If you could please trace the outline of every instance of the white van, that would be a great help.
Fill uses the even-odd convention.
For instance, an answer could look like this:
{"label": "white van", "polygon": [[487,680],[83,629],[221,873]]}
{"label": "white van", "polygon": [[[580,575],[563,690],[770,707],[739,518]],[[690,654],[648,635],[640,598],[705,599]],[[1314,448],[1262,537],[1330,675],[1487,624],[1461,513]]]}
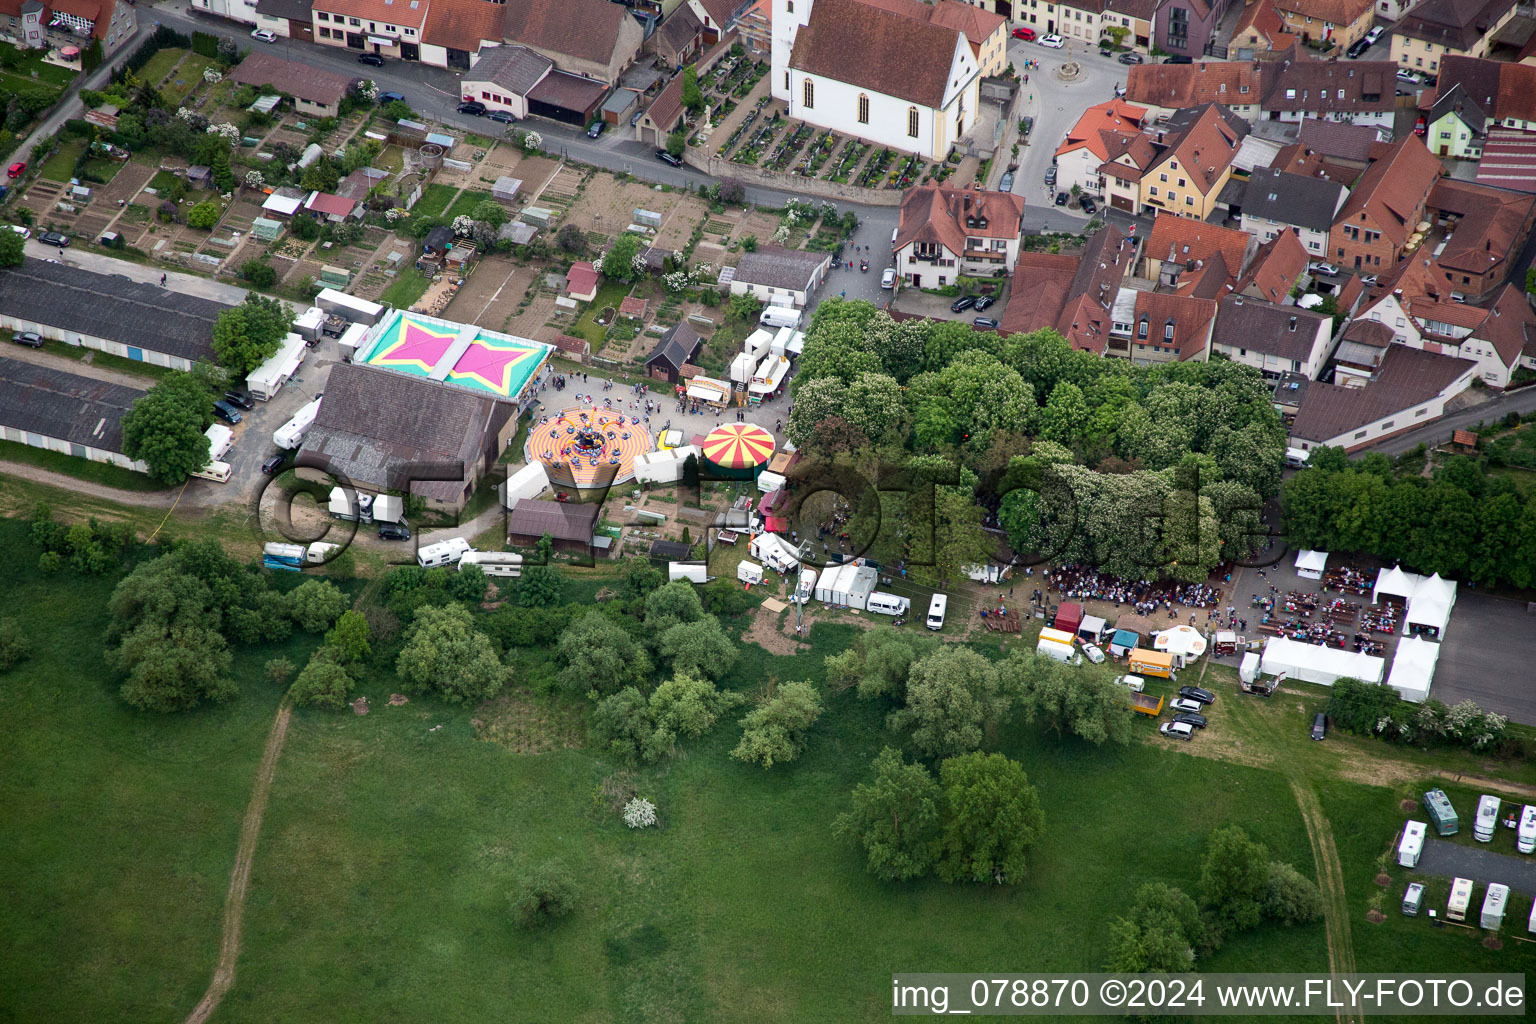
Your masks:
{"label": "white van", "polygon": [[1300,469],[1305,467],[1310,456],[1310,450],[1288,447],[1285,454],[1285,463],[1288,468]]}
{"label": "white van", "polygon": [[866,609],[871,612],[893,616],[905,615],[910,607],[910,599],[880,592],[871,592],[867,597]]}
{"label": "white van", "polygon": [[1081,665],[1082,655],[1073,647],[1047,639],[1040,639],[1037,644],[1037,653],[1067,665]]}
{"label": "white van", "polygon": [[1474,836],[1477,841],[1486,843],[1492,841],[1497,825],[1500,803],[1499,798],[1489,795],[1484,795],[1479,799],[1474,826]]}
{"label": "white van", "polygon": [[942,594],[935,594],[931,599],[925,624],[928,629],[937,631],[943,628],[947,604],[947,596]]}
{"label": "white van", "polygon": [[764,309],[760,317],[760,326],[767,328],[798,328],[801,321],[801,314],[796,309],[771,305]]}

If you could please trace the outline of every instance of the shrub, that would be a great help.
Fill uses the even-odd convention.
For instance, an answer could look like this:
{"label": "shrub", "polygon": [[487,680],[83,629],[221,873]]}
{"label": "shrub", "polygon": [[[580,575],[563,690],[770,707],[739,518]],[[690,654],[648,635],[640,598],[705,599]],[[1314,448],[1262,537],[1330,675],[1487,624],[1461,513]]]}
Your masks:
{"label": "shrub", "polygon": [[31,655],[32,649],[31,640],[17,619],[6,617],[0,619],[0,672],[9,670]]}
{"label": "shrub", "polygon": [[574,908],[576,893],[575,885],[569,873],[560,865],[551,863],[534,868],[525,875],[511,895],[511,901],[514,920],[523,928],[532,929],[547,926],[570,914]]}
{"label": "shrub", "polygon": [[217,204],[210,200],[205,200],[194,205],[187,213],[187,226],[203,230],[210,230],[217,224],[220,214],[220,210]]}

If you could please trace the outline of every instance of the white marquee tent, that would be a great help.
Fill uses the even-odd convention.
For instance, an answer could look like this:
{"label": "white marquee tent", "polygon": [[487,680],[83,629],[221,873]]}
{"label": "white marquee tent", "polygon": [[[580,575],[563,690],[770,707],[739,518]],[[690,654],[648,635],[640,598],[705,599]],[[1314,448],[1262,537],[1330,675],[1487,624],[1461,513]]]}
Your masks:
{"label": "white marquee tent", "polygon": [[1268,676],[1285,673],[1291,678],[1322,685],[1332,685],[1338,678],[1349,677],[1372,683],[1382,682],[1386,660],[1359,653],[1295,641],[1282,637],[1276,637],[1266,641],[1261,662],[1261,671]]}
{"label": "white marquee tent", "polygon": [[1411,636],[1402,639],[1397,646],[1387,684],[1396,690],[1405,701],[1422,702],[1428,697],[1440,650],[1440,645],[1419,637]]}
{"label": "white marquee tent", "polygon": [[1399,565],[1392,568],[1379,570],[1372,596],[1372,604],[1378,604],[1383,596],[1395,598],[1404,603],[1411,597],[1423,578],[1415,574],[1407,573]]}
{"label": "white marquee tent", "polygon": [[1207,640],[1193,627],[1186,625],[1180,625],[1154,634],[1154,650],[1182,656],[1187,662],[1203,655],[1207,648]]}
{"label": "white marquee tent", "polygon": [[1329,553],[1307,549],[1298,551],[1295,566],[1298,575],[1303,578],[1317,580],[1322,579]]}
{"label": "white marquee tent", "polygon": [[1422,580],[1408,600],[1406,620],[1407,627],[1421,629],[1432,629],[1437,638],[1443,634],[1456,600],[1457,585],[1435,574]]}

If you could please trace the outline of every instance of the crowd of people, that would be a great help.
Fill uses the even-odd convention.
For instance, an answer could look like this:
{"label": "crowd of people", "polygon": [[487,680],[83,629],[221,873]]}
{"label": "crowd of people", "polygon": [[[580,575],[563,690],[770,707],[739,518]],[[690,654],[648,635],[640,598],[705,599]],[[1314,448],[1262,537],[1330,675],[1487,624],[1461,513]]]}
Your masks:
{"label": "crowd of people", "polygon": [[1207,583],[1187,584],[1146,580],[1131,581],[1100,572],[1095,568],[1074,563],[1069,563],[1043,573],[1047,590],[1059,592],[1064,599],[1077,601],[1096,600],[1111,602],[1118,608],[1124,605],[1131,605],[1137,613],[1149,616],[1162,609],[1172,618],[1179,616],[1175,608],[1197,610],[1216,609],[1223,596],[1218,588]]}

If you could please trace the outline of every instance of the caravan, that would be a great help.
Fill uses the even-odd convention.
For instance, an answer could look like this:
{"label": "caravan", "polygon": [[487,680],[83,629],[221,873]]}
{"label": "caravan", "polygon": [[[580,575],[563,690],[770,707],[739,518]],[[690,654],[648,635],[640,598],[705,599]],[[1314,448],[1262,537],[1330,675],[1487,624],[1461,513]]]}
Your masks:
{"label": "caravan", "polygon": [[472,548],[464,538],[451,538],[444,541],[424,546],[418,551],[418,562],[422,568],[428,569],[457,563]]}
{"label": "caravan", "polygon": [[289,450],[297,449],[302,443],[304,437],[316,418],[319,410],[322,399],[316,398],[300,408],[290,420],[274,432],[273,437],[274,444],[280,449]]}
{"label": "caravan", "polygon": [[232,447],[233,433],[229,427],[221,424],[212,424],[204,432],[210,443],[209,457],[212,462],[222,460]]}
{"label": "caravan", "polygon": [[712,577],[707,576],[707,566],[701,562],[684,562],[674,561],[668,563],[668,582],[686,581],[697,584],[707,583]]}
{"label": "caravan", "polygon": [[1500,929],[1508,901],[1510,887],[1501,883],[1493,883],[1488,886],[1480,917],[1480,923],[1482,928],[1496,932]]}
{"label": "caravan", "polygon": [[1530,805],[1525,805],[1522,810],[1517,829],[1517,848],[1519,852],[1528,854],[1536,852],[1536,806]]}
{"label": "caravan", "polygon": [[764,571],[761,565],[744,560],[737,564],[737,577],[738,581],[748,585],[755,585],[763,583]]}
{"label": "caravan", "polygon": [[231,469],[228,463],[215,460],[202,470],[191,474],[191,476],[219,483],[226,483],[230,479]]}
{"label": "caravan", "polygon": [[1492,841],[1497,826],[1500,804],[1499,798],[1489,795],[1484,795],[1479,799],[1474,826],[1474,836],[1477,841],[1486,843]]}
{"label": "caravan", "polygon": [[318,565],[323,564],[333,556],[333,552],[341,552],[341,545],[318,541],[310,543],[306,549],[305,562],[310,565]]}
{"label": "caravan", "polygon": [[1446,916],[1447,920],[1455,922],[1464,922],[1472,896],[1474,884],[1472,880],[1460,877],[1456,877],[1453,881],[1451,892],[1447,903]]}
{"label": "caravan", "polygon": [[1423,804],[1430,821],[1435,827],[1438,835],[1446,836],[1459,832],[1459,818],[1447,796],[1441,789],[1433,789],[1424,793]]}
{"label": "caravan", "polygon": [[516,552],[471,550],[464,553],[459,562],[459,570],[463,571],[466,566],[475,565],[487,576],[517,577],[521,576],[522,556]]}
{"label": "caravan", "polygon": [[1427,828],[1426,823],[1410,819],[1405,826],[1397,853],[1398,864],[1403,867],[1410,868],[1416,867],[1422,854]]}

